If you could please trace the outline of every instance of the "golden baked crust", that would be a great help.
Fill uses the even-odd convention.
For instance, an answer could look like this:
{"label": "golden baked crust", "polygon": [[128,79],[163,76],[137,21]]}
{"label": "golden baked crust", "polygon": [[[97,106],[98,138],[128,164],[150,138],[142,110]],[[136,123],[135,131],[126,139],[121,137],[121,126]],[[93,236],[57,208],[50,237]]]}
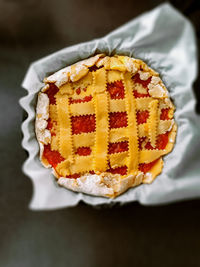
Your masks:
{"label": "golden baked crust", "polygon": [[173,119],[174,107],[168,95],[168,91],[159,77],[159,74],[147,66],[143,61],[129,57],[117,55],[110,57],[100,54],[65,68],[44,79],[46,84],[38,95],[38,100],[36,112],[36,134],[40,147],[40,159],[45,167],[53,167],[53,173],[58,179],[58,184],[72,190],[100,196],[115,197],[133,186],[143,183],[151,183],[161,171],[163,166],[162,156],[168,153],[172,150],[175,140],[177,126]]}

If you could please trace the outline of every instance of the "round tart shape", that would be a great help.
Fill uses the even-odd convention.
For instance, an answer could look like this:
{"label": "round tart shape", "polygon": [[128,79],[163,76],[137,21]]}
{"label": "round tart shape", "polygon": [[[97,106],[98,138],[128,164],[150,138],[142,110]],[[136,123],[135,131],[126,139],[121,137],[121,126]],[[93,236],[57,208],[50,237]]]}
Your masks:
{"label": "round tart shape", "polygon": [[146,65],[143,61],[125,56],[116,55],[111,57],[101,54],[92,57],[65,68],[44,79],[45,84],[38,96],[35,129],[40,148],[40,158],[43,165],[48,168],[52,168],[54,174],[57,179],[58,184],[71,190],[98,196],[115,197],[130,188],[143,183],[151,183],[162,170],[163,166],[163,156],[172,150],[175,140],[177,127],[173,117],[175,108],[169,97],[168,91],[157,73]]}

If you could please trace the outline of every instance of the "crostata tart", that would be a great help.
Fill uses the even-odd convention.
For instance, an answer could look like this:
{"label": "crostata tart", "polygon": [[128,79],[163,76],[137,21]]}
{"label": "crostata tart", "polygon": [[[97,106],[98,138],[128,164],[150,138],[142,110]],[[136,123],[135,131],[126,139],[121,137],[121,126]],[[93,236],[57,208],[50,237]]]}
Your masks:
{"label": "crostata tart", "polygon": [[92,57],[65,68],[44,79],[45,85],[38,95],[35,130],[40,149],[40,158],[43,165],[48,168],[52,168],[54,174],[57,179],[58,184],[72,190],[98,196],[114,197],[122,193],[131,187],[144,183],[151,183],[162,170],[163,166],[163,156],[172,150],[175,140],[177,126],[173,118],[174,106],[169,97],[168,91],[156,72],[147,66],[143,61],[125,56],[116,55],[111,57],[101,54]]}

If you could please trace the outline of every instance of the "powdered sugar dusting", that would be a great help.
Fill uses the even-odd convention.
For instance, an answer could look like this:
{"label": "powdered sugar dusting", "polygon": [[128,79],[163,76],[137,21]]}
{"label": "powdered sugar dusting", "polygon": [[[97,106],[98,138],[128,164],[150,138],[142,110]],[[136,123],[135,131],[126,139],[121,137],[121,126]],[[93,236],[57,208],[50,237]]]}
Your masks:
{"label": "powdered sugar dusting", "polygon": [[66,188],[77,192],[81,192],[93,195],[100,196],[106,196],[113,195],[113,193],[114,193],[112,188],[110,188],[103,183],[102,182],[102,178],[98,175],[88,175],[86,176],[82,176],[81,178],[73,179],[64,178],[62,177],[58,179],[58,184]]}
{"label": "powdered sugar dusting", "polygon": [[42,144],[47,144],[50,142],[51,138],[51,134],[49,130],[45,128],[47,127],[47,121],[49,117],[49,99],[47,95],[43,93],[39,93],[38,96],[38,100],[36,110],[36,120],[35,125],[36,133],[38,141],[44,143]]}

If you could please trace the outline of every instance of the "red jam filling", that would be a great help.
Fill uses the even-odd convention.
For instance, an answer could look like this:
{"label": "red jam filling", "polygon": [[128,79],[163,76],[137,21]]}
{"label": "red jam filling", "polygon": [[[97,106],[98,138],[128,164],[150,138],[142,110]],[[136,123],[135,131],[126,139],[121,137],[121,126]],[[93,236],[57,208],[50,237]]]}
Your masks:
{"label": "red jam filling", "polygon": [[[111,168],[106,171],[113,174],[115,174],[126,175],[127,173],[127,166],[121,166],[123,167],[113,168],[115,169]],[[80,177],[82,175],[75,173],[77,174],[67,175],[66,178],[72,178],[76,179]],[[88,172],[93,175],[96,173],[93,171]]]}
{"label": "red jam filling", "polygon": [[[65,176],[67,177],[65,178],[71,178],[76,179],[81,177],[81,174],[77,173],[74,174]],[[95,174],[95,172],[93,171],[89,171],[90,174]]]}
{"label": "red jam filling", "polygon": [[169,120],[170,119],[168,115],[169,111],[169,108],[165,108],[167,109],[162,109],[161,112],[160,119],[163,120]]}
{"label": "red jam filling", "polygon": [[151,169],[157,161],[157,160],[154,161],[149,163],[145,163],[139,164],[139,170],[144,173],[145,173],[151,170]]}
{"label": "red jam filling", "polygon": [[50,164],[55,168],[57,165],[58,164],[64,160],[64,159],[58,151],[51,151],[50,145],[48,144],[49,145],[44,145],[44,150],[43,154],[46,159],[48,160],[49,164]]}
{"label": "red jam filling", "polygon": [[127,173],[127,166],[121,166],[123,167],[118,167],[113,169],[113,168],[108,169],[107,172],[111,172],[109,173],[115,174],[126,175]]}
{"label": "red jam filling", "polygon": [[[167,133],[158,135],[157,139],[156,146],[155,148],[152,147],[150,142],[146,143],[145,148],[146,149],[151,150],[156,148],[157,149],[161,150],[165,149],[166,146],[168,142],[168,131]],[[147,172],[153,167],[157,160],[154,161],[150,163],[146,164],[145,163],[139,164],[139,170],[145,173]],[[139,137],[139,148],[141,151],[142,147],[142,144],[145,140],[146,139],[145,137],[141,137],[140,139]]]}
{"label": "red jam filling", "polygon": [[66,178],[71,178],[76,179],[80,177],[80,174],[76,173],[71,175],[66,176]]}
{"label": "red jam filling", "polygon": [[[156,146],[155,148],[161,150],[165,149],[166,146],[168,142],[168,132],[164,133],[166,134],[162,134],[158,135],[157,139]],[[150,149],[154,149],[151,145],[149,141],[145,146],[145,149],[152,150]]]}
{"label": "red jam filling", "polygon": [[140,124],[146,123],[149,116],[149,112],[147,111],[138,111],[137,114],[137,123]]}
{"label": "red jam filling", "polygon": [[132,78],[135,83],[139,83],[140,84],[145,88],[147,88],[148,85],[151,81],[151,77],[150,77],[146,80],[142,80],[141,81],[140,76],[138,72],[137,74],[132,77],[134,78]]}
{"label": "red jam filling", "polygon": [[124,97],[124,87],[122,81],[115,81],[117,82],[110,83],[107,85],[107,89],[110,95],[110,98],[113,99],[123,99]]}
{"label": "red jam filling", "polygon": [[91,154],[91,148],[89,147],[80,147],[76,150],[76,154],[78,154],[80,156],[87,156]]}
{"label": "red jam filling", "polygon": [[[127,173],[127,166],[121,166],[123,167],[113,168],[115,169],[111,168],[106,171],[113,174],[115,174],[126,175]],[[72,178],[76,179],[80,177],[81,175],[77,173],[76,174],[68,175],[67,174],[66,178]],[[93,175],[96,173],[93,171],[88,172]]]}
{"label": "red jam filling", "polygon": [[92,100],[92,96],[90,95],[88,96],[83,97],[85,98],[79,99],[75,99],[69,98],[69,104],[80,103],[88,102]]}
{"label": "red jam filling", "polygon": [[82,116],[72,116],[71,118],[72,130],[72,134],[88,133],[91,132],[95,131],[95,115],[84,115]]}
{"label": "red jam filling", "polygon": [[122,141],[124,142],[110,143],[109,144],[108,153],[110,154],[122,152],[128,151],[128,141]]}
{"label": "red jam filling", "polygon": [[95,65],[94,65],[90,67],[89,66],[89,71],[95,71],[99,69],[103,67],[104,66],[99,67],[99,68]]}
{"label": "red jam filling", "polygon": [[112,112],[114,113],[109,113],[109,118],[110,128],[114,128],[127,127],[127,116],[126,112]]}
{"label": "red jam filling", "polygon": [[156,144],[156,148],[160,150],[166,149],[165,148],[168,142],[168,133],[164,133],[166,134],[162,134],[158,135]]}
{"label": "red jam filling", "polygon": [[55,84],[51,83],[50,82],[49,87],[45,93],[48,95],[50,104],[56,104],[55,94],[56,96],[56,94],[59,90],[57,86]]}
{"label": "red jam filling", "polygon": [[49,118],[47,122],[48,122],[47,127],[48,130],[50,130],[52,136],[56,136],[56,134],[53,130],[53,128],[54,124],[58,124],[57,123],[56,121],[53,121]]}
{"label": "red jam filling", "polygon": [[51,119],[49,118],[47,122],[48,122],[47,127],[48,130],[51,130],[53,127],[53,123]]}
{"label": "red jam filling", "polygon": [[81,89],[79,88],[76,89],[76,94],[80,95],[79,94],[81,93]]}
{"label": "red jam filling", "polygon": [[146,94],[138,93],[137,90],[133,90],[134,97],[137,98],[146,97],[150,97],[149,93]]}
{"label": "red jam filling", "polygon": [[146,137],[140,137],[138,141],[139,150],[142,150],[142,143],[145,141]]}
{"label": "red jam filling", "polygon": [[[146,80],[141,80],[138,72],[136,75],[132,77],[132,78],[135,83],[139,83],[140,84],[145,88],[147,88],[148,85],[151,81],[151,77]],[[134,97],[137,98],[144,97],[148,97],[150,96],[149,93],[143,93],[145,94],[137,92],[137,90],[133,90]]]}

